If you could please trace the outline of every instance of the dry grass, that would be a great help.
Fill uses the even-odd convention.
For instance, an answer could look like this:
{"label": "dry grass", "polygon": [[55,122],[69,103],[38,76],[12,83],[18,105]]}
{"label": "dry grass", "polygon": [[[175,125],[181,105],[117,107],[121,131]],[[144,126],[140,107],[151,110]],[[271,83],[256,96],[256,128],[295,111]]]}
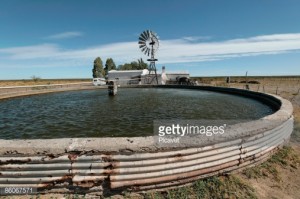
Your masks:
{"label": "dry grass", "polygon": [[285,93],[285,95],[298,95],[300,91],[300,76],[282,77],[277,77],[231,77],[230,79],[231,83],[226,83],[226,78],[224,77],[205,77],[199,78],[201,77],[195,77],[191,79],[197,80],[200,84],[202,84],[216,86],[220,86],[240,88],[245,88],[246,83],[244,82],[248,82],[250,89],[256,91],[272,93],[276,94]]}
{"label": "dry grass", "polygon": [[299,155],[293,148],[289,146],[285,146],[275,154],[267,161],[255,167],[249,168],[243,171],[243,173],[246,177],[251,178],[255,178],[255,179],[263,177],[268,177],[273,179],[277,181],[281,181],[281,175],[278,169],[279,167],[287,169],[296,170],[299,168],[300,164],[300,160]]}
{"label": "dry grass", "polygon": [[30,80],[0,80],[0,87],[11,86],[24,86],[39,85],[43,85],[60,84],[76,83],[85,82],[92,82],[92,79],[34,79]]}

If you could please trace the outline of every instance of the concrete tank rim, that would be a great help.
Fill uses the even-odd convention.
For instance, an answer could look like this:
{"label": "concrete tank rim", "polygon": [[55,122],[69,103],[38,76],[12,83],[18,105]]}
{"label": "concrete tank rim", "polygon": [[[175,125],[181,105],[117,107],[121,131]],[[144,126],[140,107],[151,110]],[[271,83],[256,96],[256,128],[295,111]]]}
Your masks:
{"label": "concrete tank rim", "polygon": [[[83,151],[87,152],[91,151],[95,152],[120,153],[143,152],[155,152],[155,151],[180,149],[189,147],[175,148],[168,148],[161,149],[156,147],[154,143],[154,136],[149,136],[145,137],[124,137],[84,138],[72,138],[50,139],[14,139],[12,140],[0,139],[0,155],[13,154],[47,154],[52,153],[61,154],[69,152]],[[241,94],[249,92],[258,96],[261,95],[267,96],[275,101],[275,99],[279,100],[281,104],[280,108],[275,113],[253,121],[241,124],[240,124],[239,128],[247,129],[248,134],[245,133],[244,137],[252,136],[270,130],[283,123],[292,117],[293,117],[293,107],[290,101],[276,95],[244,90],[244,89],[229,88],[223,87],[217,87],[224,90],[225,93],[233,90]],[[201,89],[201,86],[176,86],[176,88],[186,88]],[[205,143],[209,145],[215,144],[223,142],[218,141],[218,142]],[[226,140],[227,141],[242,138],[242,136]],[[266,121],[270,121],[273,123],[266,125]],[[144,87],[142,86],[129,86],[132,87]],[[199,145],[200,148],[206,145]]]}

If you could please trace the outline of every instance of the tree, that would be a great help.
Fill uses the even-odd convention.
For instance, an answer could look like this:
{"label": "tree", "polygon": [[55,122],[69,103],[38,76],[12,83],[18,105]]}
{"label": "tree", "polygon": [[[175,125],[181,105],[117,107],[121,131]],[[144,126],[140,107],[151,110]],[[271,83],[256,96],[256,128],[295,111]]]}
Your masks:
{"label": "tree", "polygon": [[134,61],[130,63],[126,63],[123,65],[119,65],[117,69],[120,70],[139,70],[146,69],[148,68],[148,64],[145,63],[142,59],[143,58],[139,59],[137,60],[139,61]]}
{"label": "tree", "polygon": [[132,70],[138,70],[139,69],[139,65],[138,62],[134,61],[130,63],[131,65]]}
{"label": "tree", "polygon": [[140,58],[139,60],[138,58],[138,63],[140,71],[142,69],[147,69],[148,68],[148,64],[144,62],[142,58]]}
{"label": "tree", "polygon": [[100,78],[104,76],[105,74],[104,70],[103,69],[103,63],[100,57],[98,57],[94,60],[94,64],[92,72],[93,72],[93,78]]}
{"label": "tree", "polygon": [[116,70],[116,66],[112,58],[108,58],[106,61],[105,68],[104,67],[105,75],[109,74],[108,73],[108,71],[112,70]]}

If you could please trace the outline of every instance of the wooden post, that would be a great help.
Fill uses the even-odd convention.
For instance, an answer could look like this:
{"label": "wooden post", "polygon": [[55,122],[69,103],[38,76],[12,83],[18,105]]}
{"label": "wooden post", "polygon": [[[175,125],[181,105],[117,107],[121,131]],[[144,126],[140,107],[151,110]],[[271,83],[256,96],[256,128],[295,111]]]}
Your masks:
{"label": "wooden post", "polygon": [[249,90],[248,79],[247,77],[248,71],[246,71],[246,76],[245,83],[246,81],[245,88],[247,90]]}
{"label": "wooden post", "polygon": [[108,82],[108,94],[111,96],[113,96],[117,94],[117,85],[115,81],[112,81]]}

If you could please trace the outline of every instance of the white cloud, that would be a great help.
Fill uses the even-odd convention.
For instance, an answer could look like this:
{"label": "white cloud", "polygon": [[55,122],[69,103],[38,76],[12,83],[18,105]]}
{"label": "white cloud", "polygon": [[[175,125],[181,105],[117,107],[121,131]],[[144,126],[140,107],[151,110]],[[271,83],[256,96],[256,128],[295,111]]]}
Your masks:
{"label": "white cloud", "polygon": [[65,32],[57,34],[51,35],[46,37],[46,39],[66,39],[71,38],[78,37],[83,35],[83,33],[75,31],[71,32]]}
{"label": "white cloud", "polygon": [[53,44],[42,44],[40,45],[28,46],[5,48],[7,49],[0,49],[0,58],[2,53],[4,55],[9,59],[13,60],[14,59],[34,59],[42,57],[47,57],[52,55],[58,52],[59,50],[58,46]]}
{"label": "white cloud", "polygon": [[[219,60],[245,56],[253,56],[271,54],[288,53],[296,50],[300,50],[300,32],[293,34],[284,34],[264,35],[247,38],[242,38],[230,40],[214,42],[200,42],[188,40],[184,38],[172,40],[161,40],[160,46],[157,55],[160,64],[173,63],[188,63]],[[0,49],[0,60],[1,58],[0,68],[4,68],[8,66],[14,67],[34,66],[38,66],[47,65],[47,67],[66,66],[80,66],[84,65],[89,66],[97,56],[100,56],[104,62],[108,57],[112,57],[118,64],[135,60],[141,57],[147,59],[138,48],[137,40],[133,42],[125,42],[94,46],[82,49],[64,49],[57,45],[51,44],[44,44],[32,46],[18,47]]]}
{"label": "white cloud", "polygon": [[204,40],[208,40],[212,38],[209,36],[186,36],[188,37],[183,37],[182,39],[193,42],[195,41]]}

